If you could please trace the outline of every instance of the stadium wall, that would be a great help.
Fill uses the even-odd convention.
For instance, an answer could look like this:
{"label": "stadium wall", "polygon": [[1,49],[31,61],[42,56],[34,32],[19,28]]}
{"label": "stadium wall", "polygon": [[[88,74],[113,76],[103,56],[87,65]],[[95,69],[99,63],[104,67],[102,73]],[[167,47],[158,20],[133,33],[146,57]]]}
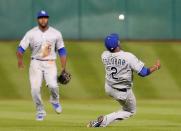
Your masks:
{"label": "stadium wall", "polygon": [[[48,11],[50,16],[50,24],[60,30],[63,34],[64,38],[69,39],[81,40],[86,39],[102,39],[106,35],[111,32],[115,32],[119,33],[122,39],[156,40],[177,40],[181,39],[181,15],[179,14],[181,11],[181,0],[50,0],[0,0],[0,30],[0,39],[4,40],[8,39],[20,39],[26,31],[36,25],[36,12],[40,10],[40,9],[44,9]],[[125,20],[123,21],[118,20],[118,16],[123,13],[125,16]]]}

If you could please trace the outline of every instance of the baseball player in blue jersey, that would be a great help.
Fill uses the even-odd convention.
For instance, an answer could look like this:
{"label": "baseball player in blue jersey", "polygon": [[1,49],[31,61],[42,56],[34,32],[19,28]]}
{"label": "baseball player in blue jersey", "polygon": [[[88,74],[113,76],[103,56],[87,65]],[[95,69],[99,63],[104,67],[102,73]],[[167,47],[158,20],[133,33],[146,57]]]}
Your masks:
{"label": "baseball player in blue jersey", "polygon": [[40,90],[41,90],[42,80],[45,79],[47,87],[49,88],[51,96],[50,97],[50,102],[52,105],[57,114],[61,113],[62,109],[61,105],[59,101],[59,90],[57,82],[57,77],[56,56],[56,51],[59,54],[62,68],[61,67],[62,72],[64,72],[66,67],[66,49],[65,49],[63,40],[62,35],[59,31],[48,25],[48,22],[49,16],[47,12],[43,10],[41,10],[41,11],[37,13],[37,21],[38,25],[27,32],[21,41],[18,47],[17,52],[18,65],[19,69],[24,67],[23,62],[23,55],[25,51],[29,46],[32,52],[31,57],[31,61],[29,71],[29,77],[31,88],[31,92],[33,100],[36,106],[36,120],[41,121],[43,120],[46,115],[46,114],[41,97]]}
{"label": "baseball player in blue jersey", "polygon": [[90,121],[90,123],[86,126],[91,127],[105,127],[114,122],[124,120],[134,115],[136,111],[136,100],[134,94],[132,90],[133,84],[133,71],[135,71],[139,76],[144,77],[149,75],[160,68],[160,64],[159,60],[152,66],[149,68],[146,67],[143,62],[139,60],[136,56],[129,52],[124,52],[126,51],[121,50],[119,36],[116,34],[109,34],[105,39],[105,47],[108,49],[102,53],[102,61],[104,65],[106,74],[105,79],[105,90],[108,95],[112,97],[122,105],[122,110],[117,111],[103,116],[99,116],[96,120]]}

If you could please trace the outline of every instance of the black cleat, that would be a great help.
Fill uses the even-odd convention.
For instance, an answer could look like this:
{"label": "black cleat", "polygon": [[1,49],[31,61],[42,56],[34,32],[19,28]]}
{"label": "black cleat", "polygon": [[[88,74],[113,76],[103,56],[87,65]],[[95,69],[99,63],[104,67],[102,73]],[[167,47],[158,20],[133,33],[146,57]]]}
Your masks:
{"label": "black cleat", "polygon": [[87,126],[87,127],[91,127],[96,128],[97,127],[101,127],[101,124],[104,118],[104,116],[99,116],[97,119],[97,120],[90,121],[88,125]]}

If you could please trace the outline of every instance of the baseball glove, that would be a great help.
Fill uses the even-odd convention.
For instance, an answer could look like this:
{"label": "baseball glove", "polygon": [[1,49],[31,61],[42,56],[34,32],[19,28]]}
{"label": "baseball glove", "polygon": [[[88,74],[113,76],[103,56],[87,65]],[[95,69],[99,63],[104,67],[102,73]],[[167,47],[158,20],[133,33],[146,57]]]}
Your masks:
{"label": "baseball glove", "polygon": [[71,74],[65,71],[62,71],[60,75],[58,77],[58,82],[61,84],[66,84],[70,82],[71,78]]}

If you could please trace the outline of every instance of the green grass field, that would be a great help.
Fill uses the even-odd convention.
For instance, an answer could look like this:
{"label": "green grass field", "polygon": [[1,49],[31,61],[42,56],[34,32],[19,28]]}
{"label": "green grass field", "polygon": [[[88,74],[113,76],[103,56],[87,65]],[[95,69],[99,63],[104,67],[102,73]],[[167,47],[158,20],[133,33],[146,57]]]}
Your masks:
{"label": "green grass field", "polygon": [[119,109],[119,104],[111,100],[62,100],[63,110],[62,114],[58,115],[54,112],[51,106],[47,101],[45,102],[47,113],[48,113],[45,120],[46,121],[38,122],[34,120],[34,109],[33,105],[31,101],[26,101],[16,100],[12,101],[8,100],[8,101],[5,100],[0,102],[0,130],[3,131],[88,131],[86,130],[117,131],[119,130],[124,131],[181,131],[181,125],[180,123],[181,119],[181,110],[180,112],[181,105],[180,101],[173,101],[165,100],[167,101],[159,100],[145,100],[147,101],[142,100],[138,101],[138,105],[137,114],[133,117],[127,120],[120,122],[115,123],[106,128],[92,129],[86,127],[87,122],[95,118],[101,114],[106,114]]}
{"label": "green grass field", "polygon": [[[120,108],[118,104],[105,95],[104,90],[104,70],[100,57],[104,49],[102,42],[98,41],[87,42],[83,41],[66,41],[66,45],[68,53],[68,69],[72,75],[72,79],[71,83],[64,87],[60,88],[60,93],[64,111],[61,115],[56,115],[53,111],[49,103],[48,104],[49,92],[44,85],[42,89],[43,98],[45,101],[46,109],[48,113],[45,121],[41,122],[37,122],[34,120],[35,114],[34,106],[31,100],[30,90],[28,78],[28,71],[30,56],[30,51],[27,50],[24,57],[25,65],[25,70],[18,70],[16,58],[15,54],[18,41],[14,41],[12,42],[0,42],[0,59],[1,57],[0,66],[0,131],[51,131],[57,130],[66,131],[98,130],[99,129],[90,129],[86,128],[86,123],[101,114],[106,114],[117,110]],[[134,91],[138,101],[138,110],[136,115],[131,119],[118,123],[116,123],[107,128],[101,128],[100,130],[107,130],[111,131],[113,130],[136,131],[177,131],[181,130],[181,101],[180,103],[181,95],[181,70],[179,70],[181,58],[181,44],[178,42],[123,42],[122,47],[124,50],[132,52],[148,66],[152,65],[156,59],[160,59],[162,66],[161,70],[144,79],[135,74],[134,81]],[[58,59],[57,62],[59,64]]]}
{"label": "green grass field", "polygon": [[[136,94],[137,98],[144,99],[176,99],[181,98],[181,70],[179,69],[180,65],[181,57],[181,44],[178,42],[123,42],[122,47],[124,50],[129,51],[135,54],[140,59],[145,62],[146,66],[150,66],[154,63],[156,59],[160,59],[162,66],[161,70],[145,78],[141,78],[135,74],[134,81],[134,90]],[[67,86],[71,88],[61,88],[61,97],[66,98],[79,98],[77,99],[86,98],[105,98],[104,87],[104,69],[100,59],[101,54],[104,50],[103,42],[99,41],[86,42],[74,41],[67,41],[66,45],[68,53],[68,71],[70,71],[72,75],[72,82]],[[0,55],[1,59],[0,64],[0,87],[0,98],[5,99],[19,98],[20,99],[31,99],[30,90],[28,76],[28,71],[30,58],[29,49],[25,54],[24,61],[25,59],[25,70],[18,70],[16,58],[15,54],[18,42],[0,42]],[[48,92],[44,86],[43,90],[44,96],[48,96]],[[59,60],[57,60],[59,69],[60,69]]]}

